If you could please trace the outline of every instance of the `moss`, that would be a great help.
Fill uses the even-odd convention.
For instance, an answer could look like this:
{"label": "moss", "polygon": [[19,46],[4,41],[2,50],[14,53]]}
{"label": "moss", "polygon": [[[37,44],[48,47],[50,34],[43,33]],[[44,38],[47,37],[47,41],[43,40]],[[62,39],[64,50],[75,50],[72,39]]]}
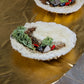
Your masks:
{"label": "moss", "polygon": [[42,41],[41,46],[51,46],[51,45],[53,41],[53,39],[49,37],[47,37]]}
{"label": "moss", "polygon": [[69,1],[67,0],[60,0],[61,3],[65,3]]}
{"label": "moss", "polygon": [[24,32],[26,28],[22,26],[18,27],[17,28],[17,29],[13,31],[12,36],[14,38],[20,43],[27,47],[31,49],[35,49],[33,47],[31,38],[26,34]]}

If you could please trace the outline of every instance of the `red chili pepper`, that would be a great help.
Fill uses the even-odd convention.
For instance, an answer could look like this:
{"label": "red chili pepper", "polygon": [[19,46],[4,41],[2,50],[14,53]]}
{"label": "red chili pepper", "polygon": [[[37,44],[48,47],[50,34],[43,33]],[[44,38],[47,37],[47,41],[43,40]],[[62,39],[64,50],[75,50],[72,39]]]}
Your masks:
{"label": "red chili pepper", "polygon": [[72,2],[72,0],[70,0],[68,1]]}
{"label": "red chili pepper", "polygon": [[71,3],[67,2],[66,1],[65,6],[67,6]]}
{"label": "red chili pepper", "polygon": [[55,45],[54,44],[51,48],[51,50],[55,49]]}
{"label": "red chili pepper", "polygon": [[69,0],[69,2],[72,2],[72,0]]}
{"label": "red chili pepper", "polygon": [[39,47],[39,45],[37,44],[33,44],[34,46]]}

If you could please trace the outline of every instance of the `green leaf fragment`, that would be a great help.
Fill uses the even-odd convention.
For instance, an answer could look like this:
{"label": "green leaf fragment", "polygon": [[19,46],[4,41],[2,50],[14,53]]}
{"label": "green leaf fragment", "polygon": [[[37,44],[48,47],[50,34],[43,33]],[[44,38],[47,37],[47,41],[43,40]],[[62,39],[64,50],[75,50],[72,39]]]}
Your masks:
{"label": "green leaf fragment", "polygon": [[[61,3],[65,3],[68,2],[68,0],[59,0]],[[56,2],[56,0],[49,0],[49,1],[55,1]],[[58,1],[58,0],[57,0]]]}
{"label": "green leaf fragment", "polygon": [[27,29],[23,26],[18,26],[17,29],[20,30],[24,30]]}
{"label": "green leaf fragment", "polygon": [[51,45],[53,41],[53,39],[49,37],[47,37],[42,41],[41,46],[51,46]]}
{"label": "green leaf fragment", "polygon": [[31,49],[35,49],[33,47],[31,38],[26,34],[23,32],[27,29],[25,27],[21,26],[19,27],[17,27],[17,29],[13,31],[12,36],[14,38],[19,42],[25,46]]}
{"label": "green leaf fragment", "polygon": [[67,0],[60,0],[61,3],[65,3],[69,1]]}
{"label": "green leaf fragment", "polygon": [[51,1],[55,1],[53,0],[48,0]]}

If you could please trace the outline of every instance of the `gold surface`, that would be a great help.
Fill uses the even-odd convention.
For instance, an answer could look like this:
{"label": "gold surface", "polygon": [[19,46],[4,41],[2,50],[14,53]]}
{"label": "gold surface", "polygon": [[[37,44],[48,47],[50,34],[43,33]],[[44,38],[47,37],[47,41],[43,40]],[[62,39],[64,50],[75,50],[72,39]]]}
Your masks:
{"label": "gold surface", "polygon": [[[66,15],[51,13],[44,10],[36,6],[33,0],[10,0],[12,1],[6,0],[1,0],[0,7],[0,39],[1,37],[0,44],[0,84],[49,84],[54,81],[57,80],[65,73],[72,68],[71,67],[69,64],[75,64],[76,62],[84,51],[84,16],[84,6],[78,11],[74,13]],[[13,50],[12,48],[9,40],[10,34],[17,26],[23,25],[27,22],[33,22],[40,21],[55,22],[67,26],[73,31],[77,34],[77,38],[78,38],[76,46],[73,50],[66,55],[61,57],[57,60],[52,60],[47,62],[47,61],[44,62],[31,59],[22,57],[18,52]]]}

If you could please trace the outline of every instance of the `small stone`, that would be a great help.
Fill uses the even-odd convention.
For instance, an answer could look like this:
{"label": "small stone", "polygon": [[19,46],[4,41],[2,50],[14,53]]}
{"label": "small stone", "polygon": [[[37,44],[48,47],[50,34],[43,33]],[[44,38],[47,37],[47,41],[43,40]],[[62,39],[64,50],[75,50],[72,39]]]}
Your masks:
{"label": "small stone", "polygon": [[47,0],[46,3],[48,6],[50,4]]}
{"label": "small stone", "polygon": [[37,51],[42,52],[43,52],[43,50],[42,46],[38,46],[40,47],[37,47]]}
{"label": "small stone", "polygon": [[71,0],[72,2],[72,3],[76,0]]}
{"label": "small stone", "polygon": [[61,3],[60,0],[51,0],[53,1],[49,0],[52,5],[55,6],[59,5]]}
{"label": "small stone", "polygon": [[48,46],[44,49],[44,53],[45,53],[51,50],[49,46]]}
{"label": "small stone", "polygon": [[56,4],[51,4],[55,7],[59,5]]}
{"label": "small stone", "polygon": [[60,6],[65,6],[65,3],[61,3]]}

